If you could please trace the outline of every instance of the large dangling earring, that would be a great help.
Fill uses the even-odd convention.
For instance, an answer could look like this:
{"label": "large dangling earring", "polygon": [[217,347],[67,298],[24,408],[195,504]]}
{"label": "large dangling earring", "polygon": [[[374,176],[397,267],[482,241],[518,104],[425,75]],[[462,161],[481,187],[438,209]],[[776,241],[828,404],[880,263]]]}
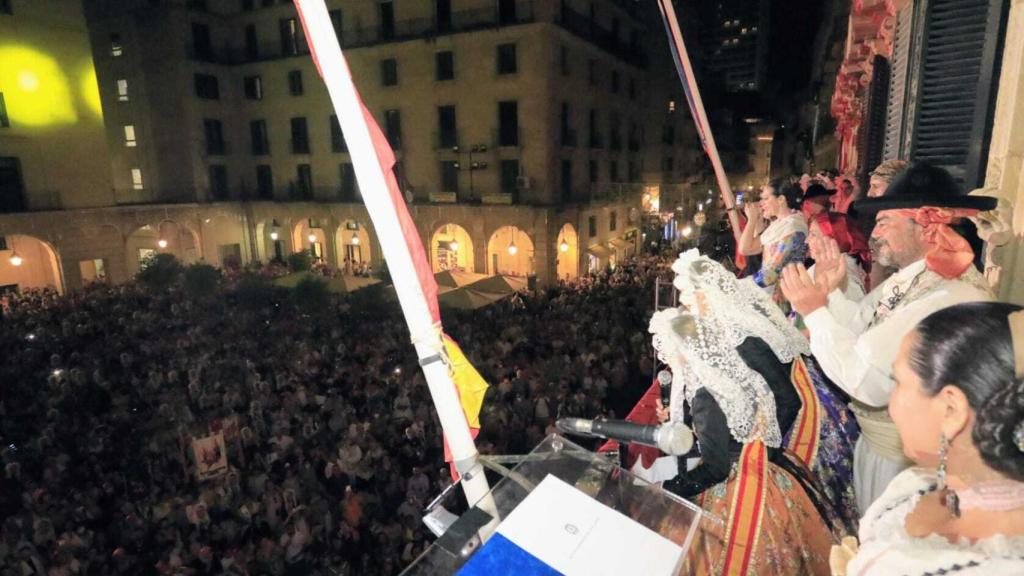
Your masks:
{"label": "large dangling earring", "polygon": [[937,487],[940,497],[940,501],[949,511],[953,517],[960,518],[959,500],[958,495],[947,487],[946,480],[948,456],[950,444],[949,439],[942,432],[940,436],[939,461],[937,472]]}

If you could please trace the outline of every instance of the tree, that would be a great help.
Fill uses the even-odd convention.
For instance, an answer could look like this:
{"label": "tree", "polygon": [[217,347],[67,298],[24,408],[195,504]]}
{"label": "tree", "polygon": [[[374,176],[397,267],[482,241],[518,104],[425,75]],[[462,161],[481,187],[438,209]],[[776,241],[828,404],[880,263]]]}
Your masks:
{"label": "tree", "polygon": [[140,270],[136,277],[139,283],[152,290],[163,290],[168,288],[178,281],[182,273],[182,267],[178,260],[171,254],[165,253],[160,253],[150,256],[143,260]]}
{"label": "tree", "polygon": [[208,264],[202,263],[197,263],[187,266],[184,270],[183,279],[184,289],[192,298],[199,299],[207,297],[214,294],[221,280],[222,276],[220,270]]}
{"label": "tree", "polygon": [[301,251],[289,255],[287,263],[292,272],[302,272],[310,270],[312,262],[310,253],[306,251]]}

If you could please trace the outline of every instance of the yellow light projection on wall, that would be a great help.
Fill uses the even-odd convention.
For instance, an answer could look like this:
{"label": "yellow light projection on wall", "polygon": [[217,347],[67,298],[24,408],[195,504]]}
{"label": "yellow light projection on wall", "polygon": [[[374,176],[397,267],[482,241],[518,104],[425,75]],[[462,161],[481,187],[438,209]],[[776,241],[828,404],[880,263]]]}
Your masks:
{"label": "yellow light projection on wall", "polygon": [[74,123],[77,117],[67,77],[55,59],[37,50],[22,46],[6,45],[0,47],[0,89],[4,94],[7,110],[13,125],[43,127]]}
{"label": "yellow light projection on wall", "polygon": [[80,68],[79,79],[79,92],[87,108],[94,114],[97,119],[102,120],[103,116],[100,96],[98,82],[93,62],[91,58],[87,58]]}

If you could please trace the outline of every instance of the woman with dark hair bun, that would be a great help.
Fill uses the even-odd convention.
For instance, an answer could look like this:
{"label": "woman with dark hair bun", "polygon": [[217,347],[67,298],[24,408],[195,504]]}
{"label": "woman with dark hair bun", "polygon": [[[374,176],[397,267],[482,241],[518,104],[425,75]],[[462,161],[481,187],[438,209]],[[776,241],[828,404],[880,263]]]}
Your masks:
{"label": "woman with dark hair bun", "polygon": [[834,573],[847,575],[932,574],[983,575],[1024,574],[1024,308],[1006,303],[965,303],[932,313],[904,338],[893,368],[895,384],[888,409],[898,428],[906,456],[919,465],[896,476],[884,493],[867,511],[860,525],[860,548],[845,567],[845,552],[857,547],[849,541],[832,552]]}
{"label": "woman with dark hair bun", "polygon": [[782,296],[778,286],[778,281],[783,268],[792,263],[803,262],[807,256],[807,245],[808,225],[799,208],[803,192],[799,186],[782,179],[774,179],[762,188],[759,203],[747,203],[744,207],[748,222],[739,239],[739,249],[745,255],[749,256],[761,254],[762,258],[761,268],[754,276],[754,281],[773,295],[777,302],[782,303]]}

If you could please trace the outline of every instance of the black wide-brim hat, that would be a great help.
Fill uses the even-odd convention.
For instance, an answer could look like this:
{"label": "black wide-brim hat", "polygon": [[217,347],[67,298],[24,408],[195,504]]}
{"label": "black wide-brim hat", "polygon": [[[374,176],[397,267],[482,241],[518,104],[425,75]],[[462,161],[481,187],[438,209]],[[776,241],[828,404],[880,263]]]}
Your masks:
{"label": "black wide-brim hat", "polygon": [[922,162],[913,165],[903,174],[890,184],[883,196],[861,200],[854,203],[853,208],[860,217],[866,216],[872,218],[879,212],[887,210],[910,209],[925,207],[974,209],[985,211],[994,209],[998,202],[996,198],[985,196],[971,196],[966,194],[947,170]]}

